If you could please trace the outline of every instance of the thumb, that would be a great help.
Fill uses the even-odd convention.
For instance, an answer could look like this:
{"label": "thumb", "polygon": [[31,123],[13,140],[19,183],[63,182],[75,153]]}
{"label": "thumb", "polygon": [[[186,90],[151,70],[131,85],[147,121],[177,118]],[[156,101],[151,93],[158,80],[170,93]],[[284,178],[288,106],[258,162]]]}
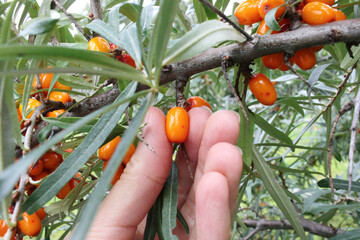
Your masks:
{"label": "thumb", "polygon": [[136,151],[127,166],[119,181],[115,184],[110,193],[103,202],[100,208],[89,232],[87,239],[112,239],[116,236],[122,239],[133,239],[138,225],[143,220],[158,196],[165,182],[171,166],[172,147],[165,134],[165,116],[158,108],[150,108],[146,116],[144,121],[146,125],[143,130],[144,142],[153,148],[154,153],[142,142],[139,143]]}

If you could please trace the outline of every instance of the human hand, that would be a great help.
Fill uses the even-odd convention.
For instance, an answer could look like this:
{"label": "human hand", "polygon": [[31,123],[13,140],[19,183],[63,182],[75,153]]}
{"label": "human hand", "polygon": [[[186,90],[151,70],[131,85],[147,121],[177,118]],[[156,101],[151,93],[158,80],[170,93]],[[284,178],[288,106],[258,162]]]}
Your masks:
{"label": "human hand", "polygon": [[[230,239],[232,218],[237,206],[237,197],[242,167],[241,151],[235,146],[239,133],[239,116],[230,111],[219,111],[212,114],[209,110],[201,107],[189,110],[190,128],[188,137],[184,144],[188,158],[190,167],[195,177],[194,181],[191,179],[183,152],[179,150],[176,159],[179,177],[178,200],[178,206],[190,229],[191,233],[187,234],[179,221],[173,232],[181,239]],[[165,116],[158,108],[150,108],[144,120],[147,124],[143,130],[143,136],[146,142],[154,149],[155,153],[151,152],[147,146],[140,142],[135,153],[126,168],[120,179],[114,186],[103,202],[88,234],[87,239],[142,239],[146,221],[146,215],[160,193],[168,175],[172,161],[172,146],[166,137],[165,128]]]}

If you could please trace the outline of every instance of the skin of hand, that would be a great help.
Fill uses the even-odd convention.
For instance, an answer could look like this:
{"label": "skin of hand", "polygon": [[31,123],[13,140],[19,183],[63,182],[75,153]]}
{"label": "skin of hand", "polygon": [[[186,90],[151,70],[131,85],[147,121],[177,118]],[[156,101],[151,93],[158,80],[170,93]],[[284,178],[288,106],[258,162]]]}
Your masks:
{"label": "skin of hand", "polygon": [[[194,182],[191,178],[183,152],[179,150],[176,159],[179,177],[178,200],[178,206],[190,229],[190,233],[186,234],[180,222],[173,231],[180,239],[214,240],[231,238],[231,224],[234,213],[237,207],[237,197],[242,168],[242,162],[241,151],[236,145],[239,133],[239,115],[233,112],[224,110],[213,113],[205,107],[198,107],[189,111],[190,126],[188,138],[184,143],[191,169],[194,175]],[[160,192],[167,178],[172,163],[172,146],[166,137],[165,128],[165,116],[159,109],[152,107],[148,111],[144,121],[146,125],[143,130],[144,141],[153,148],[155,153],[151,152],[147,146],[140,142],[135,152],[120,179],[114,186],[101,205],[90,230],[87,236],[87,240],[102,239],[117,239],[126,240],[143,238],[147,214]]]}

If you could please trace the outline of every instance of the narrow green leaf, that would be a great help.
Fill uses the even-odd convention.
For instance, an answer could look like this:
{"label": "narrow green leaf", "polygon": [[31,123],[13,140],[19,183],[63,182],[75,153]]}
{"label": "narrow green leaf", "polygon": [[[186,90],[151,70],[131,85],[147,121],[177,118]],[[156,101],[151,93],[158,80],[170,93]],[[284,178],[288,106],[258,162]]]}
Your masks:
{"label": "narrow green leaf", "polygon": [[287,135],[270,124],[264,119],[259,115],[255,113],[249,113],[248,115],[249,119],[255,123],[257,125],[265,132],[271,136],[279,140],[279,141],[289,145],[289,147],[290,145],[293,152],[294,150],[294,148],[292,140],[290,139],[288,135]]}
{"label": "narrow green leaf", "polygon": [[272,168],[280,171],[284,173],[284,172],[299,173],[303,173],[311,175],[315,174],[324,176],[324,174],[320,172],[310,171],[298,169],[288,168],[290,167],[281,166],[277,165],[269,164],[270,168]]}
{"label": "narrow green leaf", "polygon": [[108,22],[110,26],[118,32],[119,32],[120,16],[119,12],[120,13],[128,17],[131,21],[135,22],[136,21],[137,11],[135,7],[131,4],[126,2],[122,2],[111,9],[108,16]]}
{"label": "narrow green leaf", "polygon": [[160,76],[161,69],[163,60],[170,36],[172,30],[172,26],[178,9],[179,0],[174,0],[170,1],[160,1],[160,9],[156,19],[149,46],[150,46],[148,58],[147,62],[147,66],[151,68],[153,66],[155,67],[154,80],[158,83]]}
{"label": "narrow green leaf", "polygon": [[173,161],[171,166],[170,173],[167,179],[163,188],[163,197],[162,220],[162,232],[165,239],[174,240],[179,239],[174,235],[173,235],[172,231],[176,226],[177,204],[178,179],[178,175],[177,168]]}
{"label": "narrow green leaf", "polygon": [[98,209],[98,207],[101,203],[104,197],[105,192],[109,189],[109,186],[112,178],[119,166],[128,149],[135,138],[139,128],[148,109],[150,105],[152,97],[152,93],[149,93],[147,98],[140,108],[138,112],[134,118],[133,118],[120,143],[117,147],[112,157],[109,162],[109,164],[92,193],[85,207],[82,212],[77,225],[70,239],[80,240],[85,238],[88,230],[96,213],[93,209]]}
{"label": "narrow green leaf", "polygon": [[203,6],[199,0],[193,0],[193,4],[194,8],[197,18],[198,22],[201,23],[206,21],[207,19],[206,13],[203,7]]}
{"label": "narrow green leaf", "polygon": [[304,107],[301,107],[295,99],[291,98],[285,98],[280,100],[279,99],[278,103],[283,103],[293,108],[294,109],[303,116],[305,115],[303,108]]}
{"label": "narrow green leaf", "polygon": [[17,1],[12,1],[8,12],[7,13],[6,17],[3,23],[2,23],[0,35],[0,44],[6,44],[10,36],[12,23],[12,19]]}
{"label": "narrow green leaf", "polygon": [[284,4],[283,4],[279,6],[270,10],[265,16],[265,22],[267,26],[271,29],[276,31],[280,31],[281,30],[280,26],[277,21],[275,15],[277,11],[279,8],[284,6]]}
{"label": "narrow green leaf", "polygon": [[[207,6],[206,5],[202,3],[204,9],[207,17],[207,19],[211,20],[212,19],[218,19],[218,17],[216,13]],[[212,3],[212,1],[210,0],[208,1]]]}
{"label": "narrow green leaf", "polygon": [[245,39],[239,32],[229,25],[220,21],[214,20],[210,20],[212,21],[207,21],[199,25],[195,28],[185,34],[182,38],[177,40],[166,53],[163,65],[172,63],[191,58],[191,57],[195,56],[209,48],[221,42],[231,40],[241,42],[243,42]]}
{"label": "narrow green leaf", "polygon": [[135,23],[128,25],[128,27],[122,31],[120,32],[119,39],[119,43],[121,43],[121,47],[126,50],[127,53],[132,56],[132,57],[135,61],[137,66],[141,66],[141,48],[139,40],[137,36],[137,28]]}
{"label": "narrow green leaf", "polygon": [[[334,188],[337,189],[349,190],[348,189],[349,181],[340,179],[333,179]],[[329,178],[326,178],[319,181],[318,181],[317,185],[322,188],[330,188],[330,182]],[[353,180],[352,184],[352,188],[351,190],[355,192],[360,192],[360,183],[358,182],[354,182]]]}
{"label": "narrow green leaf", "polygon": [[[325,65],[321,65],[315,68],[311,73],[308,80],[308,83],[313,87],[319,79],[320,77],[320,76],[327,67],[331,65],[332,64],[323,64]],[[308,95],[310,94],[311,90],[312,89],[308,89]]]}
{"label": "narrow green leaf", "polygon": [[336,215],[337,211],[337,209],[332,209],[328,211],[319,217],[315,219],[315,222],[320,222],[324,224],[325,225],[327,225],[330,220]]}
{"label": "narrow green leaf", "polygon": [[352,66],[359,60],[360,56],[360,47],[358,46],[353,46],[352,45],[351,50],[353,54],[354,58],[351,58],[349,54],[348,52],[342,61],[340,67],[345,70],[349,69]]}
{"label": "narrow green leaf", "polygon": [[[129,102],[121,105],[117,108],[103,115],[83,141],[64,161],[50,176],[44,180],[44,181],[24,203],[23,206],[23,210],[31,214],[41,207],[60,191],[63,186],[67,183],[88,160],[98,148],[102,145],[104,140],[111,132],[121,117],[129,103]],[[134,94],[137,85],[136,82],[132,82],[126,90],[122,92],[120,96],[114,102],[118,102],[122,99]]]}
{"label": "narrow green leaf", "polygon": [[329,238],[329,240],[358,240],[360,235],[360,229],[355,229],[357,230],[353,230],[345,232],[341,234],[339,234],[333,237]]}
{"label": "narrow green leaf", "polygon": [[[110,70],[122,80],[137,81],[147,84],[145,78],[140,71],[138,71],[132,67],[127,64],[122,63],[111,58],[100,52],[64,47],[43,46],[29,45],[24,45],[20,48],[16,45],[12,45],[10,46],[0,46],[0,59],[28,58],[37,59],[53,59],[69,61],[73,61],[77,63],[91,64],[93,66],[98,68],[95,70],[100,72],[101,68],[105,70]],[[44,72],[55,72],[55,69],[44,69],[43,73]]]}
{"label": "narrow green leaf", "polygon": [[[97,87],[81,78],[72,76],[71,75],[63,74],[58,82],[67,86],[69,86],[73,88],[84,89],[97,89],[95,88]],[[56,75],[54,75],[53,80],[55,76]],[[55,81],[54,85],[56,83]]]}
{"label": "narrow green leaf", "polygon": [[289,221],[301,239],[307,239],[303,228],[297,212],[285,193],[283,189],[276,180],[274,175],[272,171],[261,154],[258,151],[254,145],[253,148],[253,155],[254,153],[253,161],[265,186],[269,193],[280,209],[284,215]]}
{"label": "narrow green leaf", "polygon": [[144,233],[143,240],[154,240],[156,235],[156,227],[155,222],[157,221],[155,217],[155,205],[153,205],[149,212],[148,212],[146,220],[146,225]]}
{"label": "narrow green leaf", "polygon": [[179,210],[177,210],[177,218],[182,225],[186,233],[189,234],[190,230],[189,231],[189,227],[185,219]]}
{"label": "narrow green leaf", "polygon": [[52,31],[56,25],[59,20],[59,18],[41,17],[34,19],[26,28],[19,33],[19,36],[36,35],[43,34]]}
{"label": "narrow green leaf", "polygon": [[253,135],[254,125],[252,121],[247,121],[241,109],[239,110],[240,120],[240,133],[238,139],[238,146],[241,148],[242,152],[242,158],[244,162],[247,166],[251,166],[252,160],[252,153]]}

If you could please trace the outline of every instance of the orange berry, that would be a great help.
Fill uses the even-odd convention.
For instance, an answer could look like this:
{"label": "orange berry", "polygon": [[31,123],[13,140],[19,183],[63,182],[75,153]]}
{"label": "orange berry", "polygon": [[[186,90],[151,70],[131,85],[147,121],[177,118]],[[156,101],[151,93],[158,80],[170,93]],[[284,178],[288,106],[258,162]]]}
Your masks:
{"label": "orange berry", "polygon": [[65,110],[63,109],[58,109],[60,110],[55,110],[47,113],[46,117],[51,117],[56,118],[65,112]]}
{"label": "orange berry", "polygon": [[64,150],[64,152],[71,153],[73,152],[73,149],[71,148],[67,148],[69,149]]}
{"label": "orange berry", "polygon": [[80,183],[83,178],[80,172],[76,173],[74,177],[69,181],[70,188],[72,189],[74,188]]}
{"label": "orange berry", "polygon": [[332,6],[334,4],[335,0],[305,0],[305,5],[312,2],[321,2],[327,4],[327,5]]}
{"label": "orange berry", "polygon": [[131,145],[123,159],[122,163],[126,166],[130,160],[133,154],[135,153],[136,149],[134,145],[132,143]]}
{"label": "orange berry", "polygon": [[[112,140],[101,147],[100,147],[98,152],[99,156],[99,158],[103,160],[104,161],[109,161],[111,158],[115,150],[121,139],[121,138],[122,137],[118,136]],[[132,143],[123,159],[123,163],[126,165],[130,160],[132,156],[136,149],[134,145]]]}
{"label": "orange berry", "polygon": [[117,49],[119,47],[113,43],[110,43],[110,49]]}
{"label": "orange berry", "polygon": [[300,1],[297,5],[297,6],[296,10],[299,11],[297,10],[302,10],[304,6],[305,6],[304,1]]}
{"label": "orange berry", "polygon": [[326,4],[321,2],[313,2],[306,4],[302,11],[302,18],[304,22],[310,25],[318,25],[328,23],[335,20],[335,13],[333,9],[333,8]]}
{"label": "orange berry", "polygon": [[[52,73],[43,73],[39,74],[39,79],[41,84],[41,88],[44,89],[46,89],[50,87],[51,81],[53,77],[54,74]],[[36,78],[36,77],[34,77],[32,86],[33,86],[35,89],[37,85]],[[48,68],[50,68],[49,66]]]}
{"label": "orange berry", "polygon": [[57,89],[66,90],[70,90],[68,91],[72,90],[72,87],[68,86],[65,85],[60,83],[60,82],[57,81],[54,85],[53,88]]}
{"label": "orange berry", "polygon": [[36,213],[34,213],[31,215],[29,215],[29,214],[25,212],[22,214],[23,218],[22,220],[18,222],[18,227],[25,235],[32,236],[36,236],[40,233],[41,229],[41,222],[39,218]]}
{"label": "orange berry", "polygon": [[119,56],[117,56],[117,60],[121,62],[125,63],[135,68],[136,68],[136,65],[134,60],[130,55],[126,53],[123,53]]}
{"label": "orange berry", "polygon": [[50,174],[52,172],[47,171],[49,170],[43,169],[40,174],[34,176],[31,178],[35,181],[37,181],[41,180]]}
{"label": "orange berry", "polygon": [[279,68],[283,63],[284,65],[284,54],[282,53],[274,53],[276,54],[267,55],[262,57],[262,61],[265,67],[269,69],[275,69]]}
{"label": "orange berry", "polygon": [[104,38],[100,37],[93,37],[88,43],[88,48],[86,49],[94,51],[99,51],[108,53],[110,49],[110,45],[109,44]]}
{"label": "orange berry", "polygon": [[304,48],[306,49],[301,49],[296,52],[293,58],[294,58],[295,64],[299,66],[299,68],[303,70],[307,70],[313,67],[316,63],[316,56],[314,52],[309,48]]}
{"label": "orange berry", "polygon": [[57,194],[56,196],[60,199],[64,199],[68,194],[71,190],[71,188],[69,182],[67,182],[63,187]]}
{"label": "orange berry", "polygon": [[52,172],[56,170],[58,166],[62,163],[63,160],[62,155],[59,154],[55,152],[46,152],[40,159],[43,161],[44,165],[44,169],[48,170]]}
{"label": "orange berry", "polygon": [[345,14],[340,10],[336,9],[334,9],[335,15],[335,21],[337,21],[346,20],[347,18]]}
{"label": "orange berry", "polygon": [[204,99],[202,97],[196,96],[192,96],[194,97],[191,97],[187,100],[185,105],[186,111],[190,111],[192,108],[206,106],[204,107],[208,107],[211,111],[212,109],[212,108],[210,104]]}
{"label": "orange berry", "polygon": [[249,88],[250,90],[254,95],[258,101],[264,105],[271,105],[276,102],[277,96],[276,90],[271,82],[264,74],[260,73],[256,74],[250,79],[249,84]]}
{"label": "orange berry", "polygon": [[245,0],[245,1],[239,4],[234,13],[234,14],[238,21],[240,25],[250,25],[259,21],[263,18],[259,15],[258,8],[259,0]]}
{"label": "orange berry", "polygon": [[324,46],[315,46],[310,48],[313,52],[317,52],[321,50]]}
{"label": "orange berry", "polygon": [[[31,109],[34,109],[25,117],[27,118],[31,118],[32,115],[35,109],[36,108],[41,105],[41,101],[40,103],[38,100],[31,98],[30,98],[28,102],[28,104],[25,111],[26,112]],[[20,103],[19,108],[20,113],[22,113],[23,109],[22,111],[23,106]]]}
{"label": "orange berry", "polygon": [[109,142],[107,143],[101,147],[100,147],[98,152],[99,158],[105,161],[109,161],[116,148],[119,143],[121,139],[121,137],[119,136],[117,136]]}
{"label": "orange berry", "polygon": [[[272,9],[284,4],[285,4],[285,1],[283,0],[261,0],[258,6],[259,15],[264,19],[266,14]],[[285,6],[281,6],[276,12],[275,16],[277,19],[281,17],[285,11],[286,9],[286,7]]]}
{"label": "orange berry", "polygon": [[[117,170],[111,182],[112,185],[116,185],[115,184],[120,178],[124,170],[124,166],[122,163]],[[104,160],[103,165],[103,170],[105,170],[107,166],[108,162],[105,162]]]}
{"label": "orange berry", "polygon": [[46,216],[47,215],[44,209],[44,207],[41,207],[40,209],[35,212],[38,217],[39,217],[40,221],[42,221]]}
{"label": "orange berry", "polygon": [[188,114],[185,109],[184,109],[180,107],[174,107],[169,110],[169,111],[166,117],[166,134],[168,138],[168,140],[172,143],[183,143],[186,139],[188,135],[189,131],[189,118]]}
{"label": "orange berry", "polygon": [[[286,71],[290,69],[289,68],[285,63],[285,60],[284,62],[278,69],[282,71]],[[293,58],[289,58],[289,62],[291,66],[294,64],[294,59]]]}
{"label": "orange berry", "polygon": [[30,166],[28,172],[29,170],[29,175],[32,176],[33,176],[37,175],[41,173],[44,167],[44,164],[42,160],[40,158],[36,163]]}
{"label": "orange berry", "polygon": [[[290,26],[291,23],[289,19],[288,18],[284,18],[280,20],[279,23],[281,30],[279,31],[272,31],[271,34],[275,34],[286,31]],[[263,19],[260,23],[260,24],[257,30],[257,33],[261,35],[265,35],[270,29],[266,24],[265,20]]]}
{"label": "orange berry", "polygon": [[64,92],[58,92],[54,91],[52,92],[51,92],[49,96],[49,100],[55,101],[59,101],[63,103],[71,102],[72,101],[70,95],[68,93]]}
{"label": "orange berry", "polygon": [[0,219],[0,237],[3,237],[6,233],[8,229],[8,226],[5,221],[6,220]]}

